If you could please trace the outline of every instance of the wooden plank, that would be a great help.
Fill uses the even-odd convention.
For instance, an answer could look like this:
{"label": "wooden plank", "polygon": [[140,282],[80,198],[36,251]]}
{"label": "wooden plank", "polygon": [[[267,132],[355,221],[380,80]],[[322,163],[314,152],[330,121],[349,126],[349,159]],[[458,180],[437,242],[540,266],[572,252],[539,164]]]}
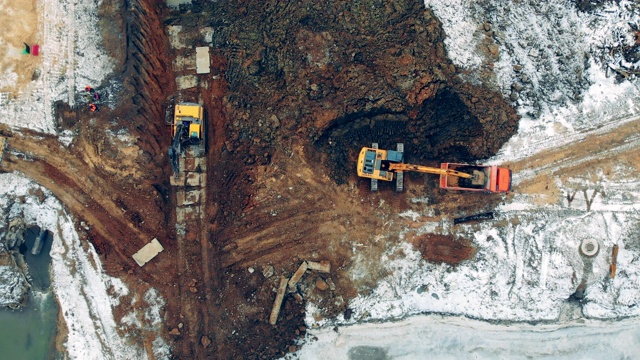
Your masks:
{"label": "wooden plank", "polygon": [[271,325],[275,325],[279,314],[284,297],[287,286],[288,280],[285,276],[281,276],[277,293],[276,298],[273,305],[269,321]]}
{"label": "wooden plank", "polygon": [[295,289],[295,287],[297,283],[302,277],[306,271],[308,267],[308,263],[305,261],[303,261],[297,270],[294,274],[289,281],[289,287],[293,289]]}
{"label": "wooden plank", "polygon": [[616,273],[618,249],[619,249],[618,245],[617,244],[613,246],[612,252],[612,256],[610,270],[610,277],[611,279],[615,278]]}
{"label": "wooden plank", "polygon": [[307,261],[308,267],[308,269],[313,270],[314,270],[325,273],[329,273],[330,271],[330,265],[329,261],[313,262],[315,261]]}

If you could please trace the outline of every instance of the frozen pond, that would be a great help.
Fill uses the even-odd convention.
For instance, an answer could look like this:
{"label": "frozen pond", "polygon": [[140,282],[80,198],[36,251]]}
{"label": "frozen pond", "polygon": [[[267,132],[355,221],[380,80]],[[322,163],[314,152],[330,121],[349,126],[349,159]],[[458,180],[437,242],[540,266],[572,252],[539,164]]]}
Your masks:
{"label": "frozen pond", "polygon": [[637,318],[604,322],[587,320],[574,322],[564,325],[530,325],[524,324],[502,325],[493,325],[485,322],[458,317],[447,317],[432,315],[420,315],[397,322],[364,324],[317,331],[310,331],[310,335],[315,336],[319,339],[305,344],[299,352],[301,359],[346,359],[350,360],[419,359],[429,358],[438,359],[635,359],[640,358],[640,322]]}

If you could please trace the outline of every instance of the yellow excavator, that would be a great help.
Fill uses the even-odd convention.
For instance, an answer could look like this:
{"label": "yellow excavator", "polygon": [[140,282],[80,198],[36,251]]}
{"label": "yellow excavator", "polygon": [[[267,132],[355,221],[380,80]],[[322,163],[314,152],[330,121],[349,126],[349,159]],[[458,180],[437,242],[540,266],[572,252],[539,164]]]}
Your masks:
{"label": "yellow excavator", "polygon": [[378,144],[374,143],[372,147],[363,147],[360,152],[357,164],[357,173],[359,177],[371,179],[371,191],[378,191],[378,180],[391,181],[396,180],[396,191],[403,191],[403,175],[405,171],[412,171],[440,175],[440,188],[451,190],[476,191],[498,193],[510,192],[512,175],[510,169],[494,166],[474,165],[454,163],[442,163],[440,168],[409,164],[404,163],[404,146],[401,142],[397,144],[397,150],[383,150],[378,148]]}
{"label": "yellow excavator", "polygon": [[203,106],[197,103],[187,102],[181,102],[175,106],[175,110],[172,130],[172,142],[168,152],[170,158],[174,176],[177,180],[180,171],[179,158],[186,146],[193,145],[198,146],[197,156],[203,156],[205,147],[204,136],[204,111]]}

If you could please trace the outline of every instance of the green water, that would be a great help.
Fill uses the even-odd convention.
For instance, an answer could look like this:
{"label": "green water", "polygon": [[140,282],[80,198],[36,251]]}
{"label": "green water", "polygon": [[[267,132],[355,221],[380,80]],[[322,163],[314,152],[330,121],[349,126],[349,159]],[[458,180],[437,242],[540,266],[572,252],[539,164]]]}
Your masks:
{"label": "green water", "polygon": [[32,289],[27,307],[19,311],[0,310],[0,360],[28,360],[55,359],[60,357],[55,351],[54,343],[55,339],[58,308],[50,288],[50,282],[49,269],[51,261],[49,254],[51,247],[51,235],[50,233],[39,256],[33,256],[30,252],[35,239],[38,235],[39,228],[30,228],[25,232],[26,246],[20,249],[25,257],[32,279]]}

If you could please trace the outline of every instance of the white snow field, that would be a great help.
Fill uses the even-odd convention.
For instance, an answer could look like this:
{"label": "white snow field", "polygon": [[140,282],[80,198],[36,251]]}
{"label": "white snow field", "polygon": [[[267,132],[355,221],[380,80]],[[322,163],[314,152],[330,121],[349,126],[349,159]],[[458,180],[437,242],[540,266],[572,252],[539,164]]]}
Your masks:
{"label": "white snow field", "polygon": [[56,134],[56,129],[53,114],[54,102],[63,101],[71,106],[75,106],[75,95],[87,85],[100,84],[113,69],[112,61],[100,46],[102,41],[100,32],[96,30],[98,25],[97,2],[92,0],[40,0],[37,5],[40,12],[39,33],[41,41],[40,55],[42,59],[41,76],[30,83],[18,93],[0,93],[0,121],[16,129],[28,129],[43,133]]}
{"label": "white snow field", "polygon": [[622,320],[613,322],[588,321],[571,323],[565,326],[516,324],[510,325],[494,325],[480,321],[456,317],[446,317],[435,315],[419,315],[397,322],[373,323],[339,327],[337,332],[330,328],[314,331],[315,341],[310,342],[297,354],[300,359],[311,360],[381,360],[392,359],[399,360],[428,359],[448,360],[469,359],[573,359],[577,360],[590,359],[636,359],[640,354],[640,328],[634,320]]}

